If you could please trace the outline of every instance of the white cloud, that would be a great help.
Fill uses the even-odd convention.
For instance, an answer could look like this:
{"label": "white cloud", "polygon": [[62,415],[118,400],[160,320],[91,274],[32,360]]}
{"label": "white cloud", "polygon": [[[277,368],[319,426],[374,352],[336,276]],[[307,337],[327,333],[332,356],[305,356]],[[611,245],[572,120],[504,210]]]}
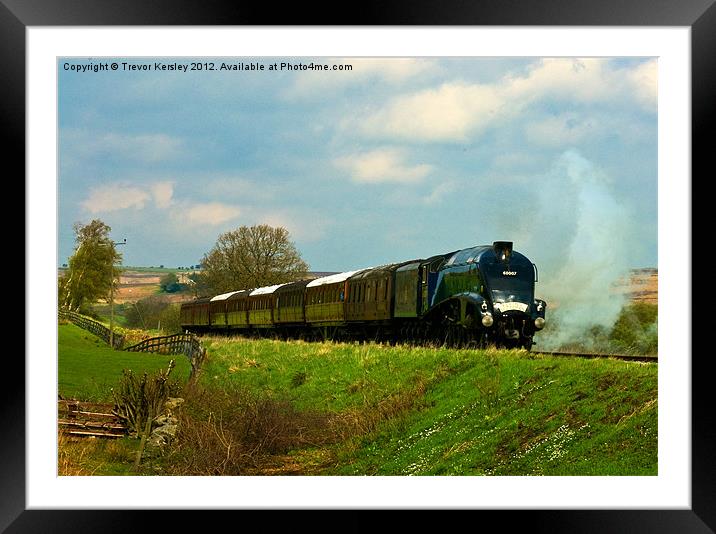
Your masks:
{"label": "white cloud", "polygon": [[630,68],[616,66],[609,59],[595,58],[584,59],[558,58],[539,60],[524,74],[506,76],[492,84],[468,83],[463,82],[445,83],[436,88],[396,96],[380,107],[346,119],[340,124],[345,131],[357,131],[368,137],[384,139],[443,142],[463,142],[482,133],[489,127],[523,115],[532,105],[547,98],[576,103],[630,102],[655,112],[657,69],[656,59]]}
{"label": "white cloud", "polygon": [[444,198],[448,195],[456,190],[456,185],[453,181],[449,181],[438,184],[430,193],[430,194],[422,199],[422,202],[427,205],[435,205],[441,203]]}
{"label": "white cloud", "polygon": [[173,188],[173,182],[158,182],[150,187],[156,206],[162,209],[168,208],[172,204]]}
{"label": "white cloud", "polygon": [[627,79],[640,103],[648,111],[656,111],[658,95],[658,60],[654,59],[642,64],[634,70],[627,73]]}
{"label": "white cloud", "polygon": [[502,95],[505,100],[524,100],[529,101],[547,97],[566,99],[573,101],[589,102],[609,100],[614,97],[615,90],[619,91],[619,77],[606,59],[600,58],[581,59],[571,58],[547,58],[535,63],[526,76],[519,77],[509,76],[501,80]]}
{"label": "white cloud", "polygon": [[121,183],[115,183],[92,188],[87,198],[81,202],[82,207],[91,213],[111,212],[128,209],[142,210],[150,200],[154,199],[154,205],[160,209],[167,209],[173,205],[173,182],[165,181],[142,186],[133,184]]}
{"label": "white cloud", "polygon": [[385,148],[351,155],[334,159],[334,164],[339,168],[349,172],[353,181],[360,183],[379,183],[388,182],[409,183],[418,182],[431,172],[433,166],[426,164],[411,165],[405,163],[405,154],[400,150],[392,148]]}
{"label": "white cloud", "polygon": [[[457,83],[458,84],[443,84],[439,88],[426,90],[406,96],[400,96],[393,99],[384,107],[372,113],[360,121],[359,130],[370,136],[427,141],[465,141],[471,133],[483,129],[507,110],[503,109],[504,102],[495,88],[486,85]],[[352,119],[343,124],[352,130],[354,126]]]}
{"label": "white cloud", "polygon": [[181,210],[182,216],[182,220],[190,225],[206,225],[215,226],[236,218],[242,213],[238,207],[217,202],[210,202],[208,203],[199,203],[187,205]]}
{"label": "white cloud", "polygon": [[139,210],[143,209],[150,196],[148,192],[138,187],[129,185],[117,184],[111,184],[91,189],[88,198],[81,203],[83,208],[93,214],[110,212],[115,211],[132,208]]}

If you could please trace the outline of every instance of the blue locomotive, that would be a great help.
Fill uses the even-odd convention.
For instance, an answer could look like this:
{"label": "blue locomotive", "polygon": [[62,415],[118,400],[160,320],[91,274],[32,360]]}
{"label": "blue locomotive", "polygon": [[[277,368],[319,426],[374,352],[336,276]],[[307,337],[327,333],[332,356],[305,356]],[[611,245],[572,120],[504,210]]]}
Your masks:
{"label": "blue locomotive", "polygon": [[183,329],[194,332],[272,333],[284,337],[336,339],[373,339],[383,341],[425,340],[457,345],[480,345],[492,344],[512,348],[532,348],[534,335],[545,326],[546,302],[535,298],[536,266],[526,257],[513,249],[511,241],[497,241],[490,245],[482,245],[425,258],[335,274],[319,278],[251,289],[242,289],[181,304],[180,321]]}

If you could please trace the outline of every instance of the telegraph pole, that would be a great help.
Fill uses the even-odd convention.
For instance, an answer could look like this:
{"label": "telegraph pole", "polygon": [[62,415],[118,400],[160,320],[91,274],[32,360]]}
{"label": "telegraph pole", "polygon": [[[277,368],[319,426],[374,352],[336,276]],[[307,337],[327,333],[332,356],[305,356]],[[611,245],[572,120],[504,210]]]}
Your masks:
{"label": "telegraph pole", "polygon": [[[111,272],[110,287],[110,346],[113,350],[114,348],[113,323],[114,323],[113,304],[113,298],[114,276],[114,259],[113,259],[110,271]],[[126,238],[119,242],[113,242],[113,245],[117,246],[126,244]]]}

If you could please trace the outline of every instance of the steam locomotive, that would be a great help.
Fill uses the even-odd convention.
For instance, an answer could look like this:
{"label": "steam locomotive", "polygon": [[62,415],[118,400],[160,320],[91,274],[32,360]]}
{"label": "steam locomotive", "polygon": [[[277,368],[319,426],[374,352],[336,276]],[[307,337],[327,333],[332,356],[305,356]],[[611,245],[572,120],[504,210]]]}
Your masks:
{"label": "steam locomotive", "polygon": [[196,333],[219,332],[263,334],[314,339],[373,339],[379,341],[435,341],[446,344],[483,346],[489,344],[510,348],[532,348],[534,334],[545,327],[546,302],[534,297],[535,284],[538,280],[537,268],[528,258],[513,249],[513,242],[496,240],[492,245],[482,245],[420,259],[345,272],[317,278],[251,289],[242,289],[181,304],[180,322],[184,330]]}

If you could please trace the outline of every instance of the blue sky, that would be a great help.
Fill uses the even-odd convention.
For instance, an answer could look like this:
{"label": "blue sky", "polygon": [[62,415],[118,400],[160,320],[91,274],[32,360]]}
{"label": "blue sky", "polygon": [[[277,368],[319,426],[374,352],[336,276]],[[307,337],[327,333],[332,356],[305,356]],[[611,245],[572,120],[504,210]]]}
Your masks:
{"label": "blue sky", "polygon": [[[507,239],[539,266],[541,277],[555,281],[582,270],[585,278],[635,267],[657,267],[657,61],[653,58],[198,58],[58,59],[59,205],[58,235],[59,265],[73,253],[73,224],[99,218],[111,226],[114,240],[128,239],[122,250],[125,266],[188,266],[198,263],[223,231],[259,223],[285,226],[313,271],[342,271],[414,258]],[[157,71],[154,63],[188,65],[193,61],[234,64],[263,63],[264,71]],[[352,65],[352,71],[268,70],[270,65],[285,63]],[[81,72],[73,69],[116,61],[117,71]],[[122,62],[152,67],[149,71],[124,71]]]}

